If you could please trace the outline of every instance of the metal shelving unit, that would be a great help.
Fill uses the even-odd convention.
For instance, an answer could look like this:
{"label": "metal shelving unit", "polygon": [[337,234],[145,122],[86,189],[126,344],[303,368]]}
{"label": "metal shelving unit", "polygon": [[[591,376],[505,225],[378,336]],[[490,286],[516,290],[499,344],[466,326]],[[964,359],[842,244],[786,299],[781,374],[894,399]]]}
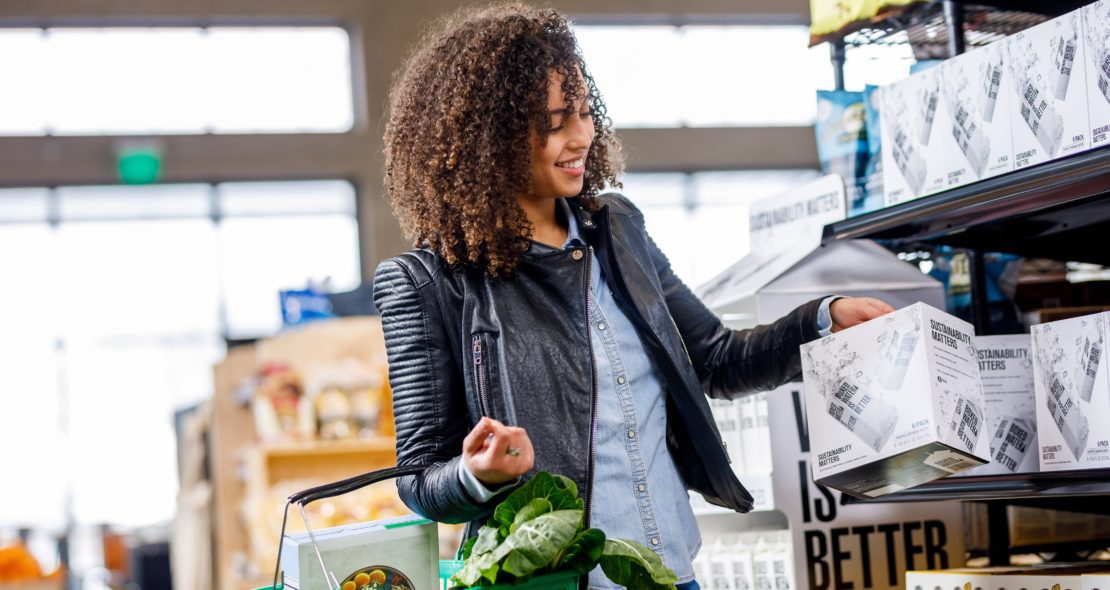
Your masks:
{"label": "metal shelving unit", "polygon": [[[876,240],[896,249],[912,249],[921,245],[941,245],[969,249],[973,268],[972,295],[977,332],[986,333],[982,253],[986,251],[1110,265],[1110,247],[1102,246],[1110,235],[1110,145],[1086,152],[911,201],[825,226],[824,242],[860,238]],[[1010,554],[1019,551],[1069,551],[1069,544],[1048,543],[1035,547],[1011,547],[1006,506],[1018,505],[1110,515],[1110,467],[1096,470],[947,478],[868,501],[844,496],[844,502],[982,501],[988,505],[990,544],[987,552],[992,565],[1008,564]],[[832,58],[840,87],[846,45],[914,43],[917,58],[948,57],[962,53],[966,45],[983,45],[1089,3],[1085,0],[1048,3],[1025,0],[984,0],[974,3],[945,0],[926,3],[833,39]]]}
{"label": "metal shelving unit", "polygon": [[1091,247],[1110,236],[1110,145],[1101,148],[903,203],[825,226],[824,242],[857,238],[875,239],[897,248],[926,243],[1072,261],[1110,265],[1110,248]]}
{"label": "metal shelving unit", "polygon": [[1110,467],[1104,469],[1030,473],[1026,474],[950,477],[930,482],[917,487],[870,500],[857,500],[849,497],[849,502],[911,502],[957,500],[992,501],[1006,501],[1011,504],[1110,514],[1110,503],[1106,500],[1110,492]]}

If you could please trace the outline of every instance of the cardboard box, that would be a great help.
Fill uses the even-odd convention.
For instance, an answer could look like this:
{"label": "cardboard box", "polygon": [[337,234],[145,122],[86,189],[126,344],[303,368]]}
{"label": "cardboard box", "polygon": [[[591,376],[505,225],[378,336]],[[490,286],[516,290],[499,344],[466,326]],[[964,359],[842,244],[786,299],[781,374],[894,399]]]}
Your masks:
{"label": "cardboard box", "polygon": [[1110,571],[1103,573],[1089,573],[1081,574],[1081,584],[1082,590],[1110,590]]}
{"label": "cardboard box", "polygon": [[436,523],[415,515],[325,529],[312,532],[321,555],[318,559],[309,532],[287,535],[282,547],[281,558],[285,588],[292,590],[312,590],[337,587],[325,579],[320,563],[321,558],[340,588],[344,590],[351,586],[359,588],[358,581],[368,580],[383,589],[398,590],[424,590],[438,587],[438,536]]}
{"label": "cardboard box", "polygon": [[1021,571],[1021,567],[988,567],[986,568],[959,568],[943,570],[929,570],[907,571],[905,575],[905,590],[991,590],[993,577],[1016,571]]}
{"label": "cardboard box", "polygon": [[1088,108],[1088,95],[1084,87],[1086,58],[1084,54],[1079,10],[1010,36],[1004,42],[1006,63],[1010,76],[1010,83],[1005,86],[1014,99],[1011,119],[1015,169],[1020,169],[1087,150],[1091,147]]}
{"label": "cardboard box", "polygon": [[1036,405],[1041,471],[1049,471],[1110,467],[1110,381],[1106,348],[1108,313],[1101,313],[1032,326],[1032,337],[1035,360],[1034,366]]}
{"label": "cardboard box", "polygon": [[981,336],[975,338],[985,401],[991,463],[961,473],[960,475],[987,475],[1037,472],[1039,468],[1031,336],[1025,334]]}
{"label": "cardboard box", "polygon": [[1084,35],[1080,38],[1084,46],[1083,51],[1087,58],[1083,72],[1085,77],[1089,114],[1091,143],[1093,148],[1110,143],[1110,0],[1101,0],[1081,9]]}
{"label": "cardboard box", "polygon": [[926,70],[883,88],[879,100],[883,120],[881,126],[881,150],[885,203],[888,206],[914,199],[943,189],[943,175],[938,177],[936,167],[944,162],[943,153],[930,151],[940,97],[936,70]]}
{"label": "cardboard box", "polygon": [[920,302],[882,317],[801,346],[801,356],[815,481],[858,497],[876,497],[944,477],[989,462],[988,435],[985,422],[985,406],[972,325]]}
{"label": "cardboard box", "polygon": [[1002,43],[996,43],[947,60],[940,68],[942,105],[948,115],[949,125],[938,138],[942,152],[948,156],[941,173],[945,178],[945,188],[952,188],[1008,172],[1013,170],[1013,148],[1010,118],[1011,114],[1012,94],[1002,91],[1003,85],[1008,83]]}
{"label": "cardboard box", "polygon": [[1087,562],[1074,564],[1046,564],[1017,571],[999,574],[991,577],[991,590],[1082,590],[1082,576],[1104,571],[1108,565],[1095,562]]}

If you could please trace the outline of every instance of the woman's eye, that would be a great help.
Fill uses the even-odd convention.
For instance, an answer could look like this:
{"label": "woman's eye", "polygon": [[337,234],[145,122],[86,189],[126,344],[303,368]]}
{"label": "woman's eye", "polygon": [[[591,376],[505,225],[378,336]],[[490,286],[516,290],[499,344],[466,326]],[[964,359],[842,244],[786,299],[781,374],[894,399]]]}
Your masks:
{"label": "woman's eye", "polygon": [[591,119],[592,117],[592,112],[590,111],[579,112],[581,118],[584,119]]}

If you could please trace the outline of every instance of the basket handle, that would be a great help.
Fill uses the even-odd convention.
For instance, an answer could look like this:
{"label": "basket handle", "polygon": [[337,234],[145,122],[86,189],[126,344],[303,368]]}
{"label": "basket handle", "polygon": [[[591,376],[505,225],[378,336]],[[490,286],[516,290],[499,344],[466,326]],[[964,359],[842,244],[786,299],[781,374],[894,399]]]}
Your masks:
{"label": "basket handle", "polygon": [[[307,527],[308,523],[304,507],[311,502],[345,494],[384,480],[423,473],[430,465],[419,464],[415,465],[398,466],[382,469],[300,491],[289,496],[285,504],[273,579],[272,590],[278,590],[277,585],[289,508],[293,503],[298,505]],[[309,530],[310,539],[314,547],[326,580],[330,584],[334,582],[324,564],[310,527]]]}

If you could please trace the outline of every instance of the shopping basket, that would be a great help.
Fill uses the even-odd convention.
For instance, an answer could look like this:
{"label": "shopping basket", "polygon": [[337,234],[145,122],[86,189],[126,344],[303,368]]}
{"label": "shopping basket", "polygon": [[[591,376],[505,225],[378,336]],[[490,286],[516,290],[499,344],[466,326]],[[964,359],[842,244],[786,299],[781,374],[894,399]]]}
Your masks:
{"label": "shopping basket", "polygon": [[[281,571],[281,557],[290,505],[297,505],[320,567],[333,589],[339,590],[340,584],[325,564],[308,519],[305,506],[312,502],[345,494],[375,483],[408,475],[418,475],[426,469],[425,464],[393,467],[375,471],[300,491],[289,496],[284,507],[279,543],[272,584],[256,590],[283,590],[283,584],[278,582]],[[499,585],[482,588],[485,590],[577,590],[579,574],[573,570],[538,575],[523,585]],[[449,580],[463,565],[463,561],[451,560],[440,560],[438,574],[441,590],[449,590]]]}
{"label": "shopping basket", "polygon": [[286,527],[290,505],[297,505],[319,564],[325,578],[335,590],[340,588],[338,581],[325,564],[306,513],[305,506],[312,502],[349,493],[375,483],[404,476],[420,474],[426,469],[426,465],[412,465],[408,466],[399,466],[383,469],[307,489],[290,495],[285,503],[272,585],[263,587],[257,590],[283,590],[283,584],[278,582],[281,571],[281,555],[286,536]]}

